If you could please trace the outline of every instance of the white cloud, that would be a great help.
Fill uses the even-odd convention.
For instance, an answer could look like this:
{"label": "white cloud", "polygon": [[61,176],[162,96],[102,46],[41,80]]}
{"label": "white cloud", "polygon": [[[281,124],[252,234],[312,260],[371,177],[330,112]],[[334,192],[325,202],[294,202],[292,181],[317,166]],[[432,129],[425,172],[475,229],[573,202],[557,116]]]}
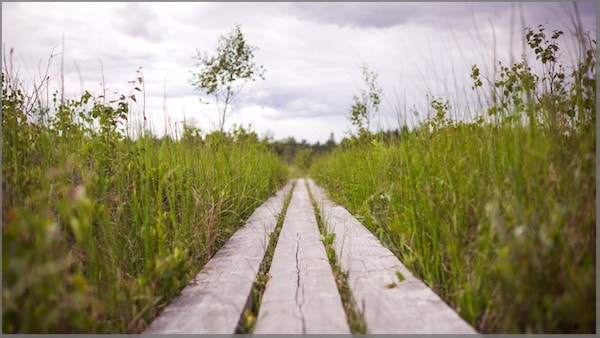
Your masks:
{"label": "white cloud", "polygon": [[[571,25],[573,5],[569,3],[284,3],[25,3],[2,2],[2,39],[6,49],[15,48],[14,61],[25,81],[38,80],[53,50],[50,73],[57,79],[60,72],[60,58],[64,57],[66,94],[79,95],[83,88],[99,94],[103,75],[110,92],[129,93],[139,66],[144,78],[147,114],[158,131],[164,130],[165,121],[181,121],[185,118],[196,118],[202,128],[211,129],[218,115],[213,105],[201,105],[198,100],[202,93],[188,83],[197,51],[215,51],[220,36],[239,23],[248,43],[258,47],[255,60],[266,67],[266,80],[248,83],[227,124],[251,123],[257,131],[266,132],[271,129],[278,138],[292,137],[324,142],[333,131],[338,142],[350,126],[346,116],[352,98],[363,86],[359,65],[364,61],[377,72],[386,97],[381,107],[381,116],[384,126],[395,127],[397,110],[409,121],[415,118],[410,111],[417,108],[423,116],[427,109],[426,95],[446,96],[459,105],[468,105],[462,86],[470,83],[470,66],[475,63],[483,69],[490,68],[494,58],[508,62],[511,56],[521,55],[522,33],[519,10],[523,10],[524,23],[534,27],[548,19],[549,30],[562,28],[567,34]],[[595,39],[596,2],[579,2],[582,23],[591,30]],[[575,47],[565,35],[564,54],[574,54]]]}
{"label": "white cloud", "polygon": [[112,14],[111,21],[118,30],[133,37],[140,38],[153,42],[160,42],[162,39],[162,31],[163,31],[161,19],[157,13],[151,5],[140,3],[126,3],[112,10]]}

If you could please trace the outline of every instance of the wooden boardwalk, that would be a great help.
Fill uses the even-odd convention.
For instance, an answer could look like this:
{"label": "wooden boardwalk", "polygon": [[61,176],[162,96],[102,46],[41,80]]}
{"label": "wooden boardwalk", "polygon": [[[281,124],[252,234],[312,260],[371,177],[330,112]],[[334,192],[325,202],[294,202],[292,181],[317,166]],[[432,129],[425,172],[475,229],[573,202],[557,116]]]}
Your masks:
{"label": "wooden boardwalk", "polygon": [[254,333],[350,333],[342,303],[324,247],[320,239],[320,234],[306,185],[301,180],[296,186],[288,208],[269,272],[271,276],[264,293]]}
{"label": "wooden boardwalk", "polygon": [[245,226],[239,229],[170,305],[151,324],[144,333],[234,333],[251,294],[251,289],[268,244],[270,235],[274,230],[286,197],[292,193],[269,271],[270,279],[265,288],[253,333],[337,333],[350,334],[342,302],[320,235],[310,196],[312,193],[329,233],[336,233],[333,244],[338,263],[348,276],[348,284],[366,323],[367,333],[403,334],[408,333],[447,333],[458,334],[478,333],[421,281],[413,276],[408,269],[345,209],[332,203],[323,191],[310,180],[299,179],[294,186],[290,182],[254,212]]}

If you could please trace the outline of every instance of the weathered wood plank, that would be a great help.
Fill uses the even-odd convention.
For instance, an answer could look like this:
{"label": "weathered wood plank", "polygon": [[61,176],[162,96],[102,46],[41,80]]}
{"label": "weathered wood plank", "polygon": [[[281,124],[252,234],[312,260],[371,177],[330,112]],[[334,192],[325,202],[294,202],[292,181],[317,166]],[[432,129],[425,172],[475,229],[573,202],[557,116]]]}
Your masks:
{"label": "weathered wood plank", "polygon": [[233,334],[236,328],[251,291],[257,273],[269,242],[269,236],[275,228],[278,216],[291,189],[291,184],[288,184],[253,212],[245,225],[235,232],[225,245],[216,253],[196,276],[182,291],[179,297],[172,302],[151,324],[146,330],[144,334],[167,333],[220,333]]}
{"label": "weathered wood plank", "polygon": [[254,333],[293,333],[297,334],[314,333],[349,333],[349,328],[331,268],[321,241],[316,219],[304,180],[298,180],[289,205],[277,245],[275,249],[269,273],[271,277],[264,292]]}
{"label": "weathered wood plank", "polygon": [[[406,268],[390,250],[382,246],[378,239],[344,208],[337,206],[327,198],[324,191],[309,179],[309,188],[316,200],[329,232],[336,234],[333,244],[339,264],[344,272],[348,273],[348,284],[352,291],[356,301],[364,315],[368,333],[409,334],[434,333],[450,333],[454,334],[471,333],[478,333],[429,288]],[[397,271],[403,275],[404,281],[398,280]]]}

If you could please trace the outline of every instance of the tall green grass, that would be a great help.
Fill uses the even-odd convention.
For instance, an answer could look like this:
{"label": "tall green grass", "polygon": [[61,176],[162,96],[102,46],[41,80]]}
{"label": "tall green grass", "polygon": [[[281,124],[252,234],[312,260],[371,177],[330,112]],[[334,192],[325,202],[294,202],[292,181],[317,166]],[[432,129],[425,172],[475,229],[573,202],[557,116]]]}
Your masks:
{"label": "tall green grass", "polygon": [[[401,258],[403,262],[429,285],[464,318],[483,333],[547,332],[592,333],[596,331],[596,176],[596,65],[595,42],[590,44],[580,63],[569,72],[553,65],[547,56],[558,56],[557,32],[548,38],[542,29],[525,36],[545,71],[535,75],[526,62],[504,67],[489,88],[492,99],[486,112],[469,123],[450,120],[445,117],[449,106],[441,98],[430,102],[435,115],[413,130],[404,129],[396,140],[386,141],[376,136],[356,138],[314,164],[310,172],[317,182],[327,188],[334,200],[345,206]],[[475,65],[473,69],[474,88],[479,91],[484,83]]]}
{"label": "tall green grass", "polygon": [[[178,292],[255,209],[287,180],[287,169],[256,135],[240,128],[228,133],[215,132],[202,138],[185,135],[181,138],[168,136],[158,139],[149,132],[141,132],[137,138],[128,137],[127,120],[132,114],[129,109],[136,95],[118,95],[112,100],[87,93],[77,100],[62,100],[56,93],[50,108],[28,93],[15,74],[3,72],[2,87],[2,332],[7,333],[140,333],[147,324]],[[139,77],[132,91],[136,93],[143,79]]]}

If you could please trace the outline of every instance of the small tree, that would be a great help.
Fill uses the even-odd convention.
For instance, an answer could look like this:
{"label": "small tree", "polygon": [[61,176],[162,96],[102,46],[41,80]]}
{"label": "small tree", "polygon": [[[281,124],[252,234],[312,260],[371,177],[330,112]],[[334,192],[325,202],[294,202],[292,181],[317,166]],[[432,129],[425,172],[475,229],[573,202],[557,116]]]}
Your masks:
{"label": "small tree", "polygon": [[358,128],[358,136],[361,137],[367,136],[371,133],[370,128],[371,116],[379,110],[379,105],[381,102],[382,90],[377,83],[378,74],[376,72],[369,70],[368,65],[363,62],[362,67],[363,79],[367,89],[362,89],[359,95],[354,95],[353,100],[354,102],[350,108],[350,114],[349,118],[352,124]]}
{"label": "small tree", "polygon": [[228,108],[233,103],[245,84],[249,81],[254,81],[258,78],[264,79],[264,66],[258,65],[253,61],[254,53],[259,48],[249,45],[246,41],[241,30],[240,25],[236,25],[236,27],[227,34],[220,36],[216,55],[209,57],[206,52],[198,54],[193,58],[197,61],[195,65],[201,69],[197,72],[193,72],[191,83],[196,89],[202,90],[208,95],[214,96],[220,116],[219,121],[219,129],[223,131]]}

